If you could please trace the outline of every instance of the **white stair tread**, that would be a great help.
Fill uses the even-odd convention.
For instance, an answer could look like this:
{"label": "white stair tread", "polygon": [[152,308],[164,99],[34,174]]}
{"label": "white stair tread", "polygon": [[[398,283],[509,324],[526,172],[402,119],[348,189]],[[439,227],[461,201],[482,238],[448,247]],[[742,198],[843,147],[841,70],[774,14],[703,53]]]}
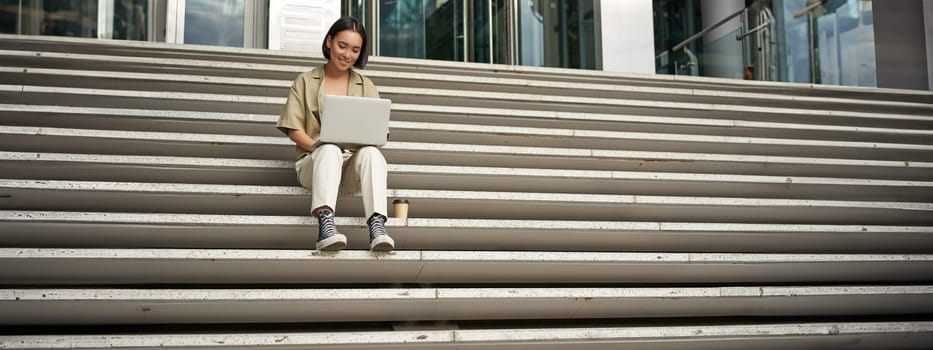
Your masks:
{"label": "white stair tread", "polygon": [[[722,91],[694,88],[690,89],[682,88],[635,86],[628,84],[583,83],[549,80],[524,79],[511,77],[485,77],[463,73],[462,67],[457,67],[461,69],[440,74],[412,72],[398,72],[375,69],[364,71],[370,77],[392,80],[439,81],[456,84],[460,83],[483,84],[521,88],[543,88],[600,91],[612,91],[622,93],[650,93],[655,94],[733,98],[737,100],[762,99],[793,102],[844,103],[857,106],[867,104],[876,105],[933,108],[931,104],[889,101],[867,101],[853,98],[833,97],[792,96],[770,93],[760,93],[737,91]],[[112,62],[221,69],[232,69],[271,72],[287,72],[300,73],[311,69],[312,61],[308,65],[298,66],[169,58],[159,58],[65,53],[53,52],[0,50],[0,55],[11,56],[39,56],[47,58],[66,58],[72,60],[104,60]],[[69,75],[99,77],[113,77],[135,79],[185,81],[204,83],[229,83],[259,86],[267,86],[275,80],[232,78],[170,74],[162,74],[103,71],[81,71],[44,68],[29,68],[26,72],[41,74]],[[290,80],[276,84],[287,86]],[[24,72],[23,68],[15,67],[20,72]]]}
{"label": "white stair tread", "polygon": [[[914,226],[775,224],[625,221],[542,220],[421,218],[411,217],[406,220],[390,218],[388,226],[397,243],[397,249],[599,251],[737,252],[818,253],[930,253],[933,246],[933,226]],[[6,246],[35,247],[156,247],[313,249],[317,223],[307,216],[218,215],[159,213],[74,212],[0,210],[0,221],[6,229],[0,240]],[[369,249],[365,244],[368,239],[363,218],[337,216],[341,232],[349,236],[350,249]]]}
{"label": "white stair tread", "polygon": [[[871,142],[738,137],[726,136],[673,134],[532,128],[405,122],[391,122],[392,129],[399,132],[440,133],[432,136],[440,147],[458,146],[443,143],[443,133],[457,133],[458,137],[504,135],[543,138],[537,142],[554,147],[538,147],[491,145],[460,145],[461,148],[489,148],[485,153],[492,153],[497,147],[508,153],[527,153],[533,151],[541,155],[593,157],[619,150],[609,149],[589,149],[587,143],[581,143],[585,148],[559,148],[553,143],[563,139],[573,139],[577,142],[595,142],[599,140],[610,140],[614,142],[667,142],[672,151],[684,151],[706,147],[717,152],[740,146],[762,148],[774,155],[790,154],[799,155],[804,152],[815,152],[821,149],[841,149],[837,152],[855,156],[870,151],[933,152],[933,145]],[[115,130],[59,128],[52,127],[0,126],[0,135],[23,136],[46,136],[155,141],[192,144],[199,143],[211,143],[256,146],[292,146],[292,142],[285,137],[196,133]],[[410,142],[391,141],[383,147],[387,150],[406,149]],[[925,163],[925,159],[910,159],[911,155],[899,156],[900,164],[918,162]],[[677,145],[670,141],[677,140]]]}
{"label": "white stair tread", "polygon": [[754,349],[773,350],[795,348],[903,349],[926,349],[933,340],[933,322],[918,322],[847,322],[825,323],[788,323],[741,325],[652,326],[567,328],[470,329],[464,330],[376,331],[233,333],[160,334],[104,335],[56,335],[0,336],[0,347],[11,349],[167,349],[210,348],[273,349],[292,348],[315,349],[335,348],[359,350],[377,347],[384,349],[460,349],[467,347],[474,349],[543,349],[547,350],[573,348],[595,350],[625,348],[639,350],[680,349],[723,350]]}
{"label": "white stair tread", "polygon": [[[804,199],[711,197],[589,194],[520,192],[472,191],[452,191],[409,189],[388,189],[388,198],[497,201],[542,203],[547,202],[593,204],[668,205],[680,205],[738,207],[807,207],[888,209],[925,212],[933,210],[933,203],[915,202],[887,202]],[[97,181],[43,180],[21,179],[0,179],[0,190],[9,193],[20,191],[56,191],[107,193],[156,193],[162,195],[180,194],[230,196],[310,196],[310,190],[297,186],[224,185],[210,184]]]}
{"label": "white stair tread", "polygon": [[[619,162],[647,163],[649,167],[654,163],[685,163],[690,164],[712,162],[766,167],[779,165],[808,167],[817,166],[832,167],[836,166],[871,167],[897,169],[933,169],[933,162],[905,160],[859,159],[764,155],[650,151],[572,148],[509,146],[433,143],[391,141],[382,148],[390,159],[393,153],[406,152],[417,153],[422,157],[443,153],[488,156],[529,157],[545,157],[555,159],[567,158],[587,160],[610,159]],[[95,139],[130,142],[127,149],[152,150],[164,148],[160,145],[147,146],[148,142],[186,145],[211,144],[213,149],[227,145],[234,145],[252,148],[274,148],[264,152],[271,159],[292,158],[294,154],[291,141],[283,137],[180,133],[58,128],[0,126],[0,133],[5,138],[26,137],[33,138],[42,136],[75,138],[68,143],[70,152],[79,152],[93,145],[83,145],[78,141]],[[56,148],[53,143],[43,148]],[[511,160],[502,163],[515,162]]]}
{"label": "white stair tread", "polygon": [[[381,93],[389,95],[420,96],[424,98],[453,98],[464,99],[469,98],[517,103],[540,102],[589,105],[606,107],[655,108],[661,110],[684,111],[698,111],[722,113],[758,113],[777,114],[811,118],[828,117],[843,117],[883,120],[930,121],[933,117],[926,115],[824,110],[783,107],[767,107],[677,102],[562,96],[547,96],[536,94],[529,94],[464,90],[442,90],[426,88],[383,86],[379,88]],[[284,105],[287,96],[260,96],[219,93],[165,91],[146,91],[145,97],[149,99],[184,100],[192,101],[264,104],[279,106]],[[13,92],[87,96],[116,97],[139,97],[139,91],[132,90],[7,84],[1,84],[0,90]],[[283,82],[283,89],[288,86],[288,82]]]}
{"label": "white stair tread", "polygon": [[[573,121],[591,121],[672,125],[725,127],[762,129],[815,130],[862,134],[933,135],[933,130],[920,129],[872,127],[825,124],[771,122],[734,119],[721,119],[592,113],[513,109],[393,103],[392,110],[398,112],[410,112],[474,116],[478,115],[499,117]],[[258,126],[267,127],[278,119],[278,115],[268,114],[172,110],[155,110],[132,108],[86,107],[66,106],[15,104],[0,104],[0,111],[32,113],[44,113],[67,114],[114,118],[137,118],[157,120],[208,121],[219,123],[250,123]]]}
{"label": "white stair tread", "polygon": [[933,256],[926,254],[800,254],[573,252],[511,251],[434,251],[398,250],[392,253],[374,253],[363,250],[349,250],[333,253],[304,250],[232,249],[164,249],[0,248],[0,282],[7,285],[66,285],[168,283],[222,284],[229,283],[572,283],[752,283],[875,282],[926,281],[923,276],[933,276]]}
{"label": "white stair tread", "polygon": [[114,324],[300,322],[340,322],[450,320],[540,319],[744,316],[834,316],[910,314],[924,314],[933,311],[933,286],[823,286],[789,287],[750,286],[746,287],[642,288],[400,288],[378,289],[140,289],[0,289],[0,324],[15,325],[36,324]]}
{"label": "white stair tread", "polygon": [[[720,184],[780,185],[788,190],[797,186],[845,186],[887,189],[895,187],[910,188],[914,191],[933,187],[933,181],[926,181],[790,176],[781,176],[634,171],[583,170],[563,169],[519,168],[401,164],[388,164],[390,178],[394,175],[413,175],[442,177],[449,181],[451,177],[467,176],[481,183],[483,177],[493,177],[498,179],[521,178],[525,180],[546,179],[566,179],[610,182],[615,181],[644,181],[669,186],[679,183],[688,184],[705,183],[709,185]],[[43,173],[29,166],[43,165],[64,167],[70,165],[84,167],[86,172],[89,165],[97,168],[100,174],[114,174],[112,167],[144,167],[148,173],[156,172],[156,166],[171,169],[185,168],[217,170],[227,172],[234,172],[246,170],[281,170],[290,174],[294,167],[293,161],[231,158],[121,155],[33,152],[14,152],[0,151],[0,161],[25,162],[14,166]]]}

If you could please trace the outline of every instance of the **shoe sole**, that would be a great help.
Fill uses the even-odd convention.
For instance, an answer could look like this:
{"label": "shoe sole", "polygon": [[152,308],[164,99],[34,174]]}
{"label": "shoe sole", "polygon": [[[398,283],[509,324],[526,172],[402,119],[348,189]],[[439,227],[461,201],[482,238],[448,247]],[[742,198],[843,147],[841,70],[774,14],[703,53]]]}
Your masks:
{"label": "shoe sole", "polygon": [[342,234],[338,234],[340,233],[334,235],[316,243],[316,249],[320,251],[337,251],[341,250],[346,247],[347,243],[346,237]]}
{"label": "shoe sole", "polygon": [[386,235],[380,235],[371,241],[370,248],[371,251],[384,252],[388,252],[394,250],[394,240],[390,237]]}

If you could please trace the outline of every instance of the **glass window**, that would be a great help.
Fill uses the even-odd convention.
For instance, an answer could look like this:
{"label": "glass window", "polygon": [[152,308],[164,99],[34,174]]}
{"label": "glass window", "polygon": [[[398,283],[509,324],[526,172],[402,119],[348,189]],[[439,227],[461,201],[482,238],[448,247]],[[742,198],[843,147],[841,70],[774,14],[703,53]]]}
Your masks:
{"label": "glass window", "polygon": [[595,13],[593,0],[418,0],[381,0],[371,2],[379,7],[374,12],[367,8],[369,1],[357,0],[344,0],[344,13],[359,17],[377,12],[377,54],[386,56],[497,63],[515,63],[524,65],[596,69]]}
{"label": "glass window", "polygon": [[357,19],[362,23],[363,23],[367,30],[372,30],[369,27],[369,17],[367,13],[367,6],[368,0],[345,0],[342,6],[343,15],[348,15],[353,17]]}
{"label": "glass window", "polygon": [[463,0],[438,0],[431,6],[425,6],[425,58],[433,59],[462,61],[464,57],[464,15]]}
{"label": "glass window", "polygon": [[807,0],[779,0],[774,3],[776,21],[783,30],[777,30],[777,49],[779,57],[784,58],[779,63],[780,80],[787,82],[808,83],[812,82],[810,54],[810,47],[809,24],[806,16],[800,16],[795,18],[794,14],[807,6]]}
{"label": "glass window", "polygon": [[379,51],[380,55],[399,57],[425,58],[424,42],[424,7],[420,0],[381,0],[379,6]]}
{"label": "glass window", "polygon": [[510,40],[510,28],[509,3],[512,1],[504,0],[494,0],[490,2],[491,21],[490,28],[492,32],[491,40],[492,40],[492,63],[504,64],[515,63],[511,61]]}
{"label": "glass window", "polygon": [[148,40],[148,30],[149,0],[117,0],[114,2],[113,19],[113,39],[136,40]]}
{"label": "glass window", "polygon": [[464,15],[463,0],[379,0],[379,54],[387,56],[436,59],[445,60],[464,60]]}
{"label": "glass window", "polygon": [[672,52],[674,46],[682,42],[694,34],[702,30],[701,7],[698,0],[675,1],[671,0],[653,0],[653,15],[655,48],[656,54],[656,72],[660,74],[698,74],[701,67],[698,66],[697,58],[692,52],[701,52],[703,48],[703,40],[698,40],[691,44],[687,50],[682,49]]}
{"label": "glass window", "polygon": [[521,65],[596,69],[595,46],[595,28],[593,0],[528,0],[519,2],[519,55]]}
{"label": "glass window", "polygon": [[[877,86],[872,5],[872,0],[745,0],[748,26],[708,41],[714,31],[707,32],[703,38],[671,53],[672,48],[690,36],[703,30],[695,22],[706,10],[722,10],[720,2],[703,2],[696,6],[696,1],[654,0],[656,63],[658,73],[729,77],[736,77],[735,67],[747,67],[743,78],[750,79],[860,86]],[[717,46],[732,47],[727,50],[717,50]]]}
{"label": "glass window", "polygon": [[816,18],[817,38],[817,51],[819,55],[819,62],[821,83],[839,85],[862,86],[876,86],[873,24],[872,21],[871,1],[849,0],[831,2],[824,13]]}
{"label": "glass window", "polygon": [[21,20],[21,13],[20,8],[21,0],[0,0],[0,33],[11,34],[16,34],[20,33],[19,27]]}
{"label": "glass window", "polygon": [[[98,20],[102,17],[108,18],[105,23],[112,25],[112,39],[148,40],[149,0],[141,0],[63,1],[51,0],[0,0],[0,32],[12,34],[87,37],[111,37],[106,33],[109,29],[100,28]],[[108,10],[101,17],[101,5]]]}
{"label": "glass window", "polygon": [[776,10],[779,26],[778,50],[781,54],[780,61],[780,76],[782,81],[858,86],[876,86],[876,67],[874,51],[874,37],[872,5],[871,0],[832,0],[826,1],[804,13],[800,12],[813,2],[805,0],[775,0],[772,5]]}
{"label": "glass window", "polygon": [[469,61],[476,62],[490,62],[491,56],[490,35],[491,31],[489,18],[492,12],[490,10],[490,0],[474,0],[467,24],[472,28],[467,32],[473,35],[468,36],[468,41],[467,48],[472,51],[468,53]]}
{"label": "glass window", "polygon": [[244,25],[245,19],[244,15],[245,9],[244,0],[187,0],[185,5],[184,24],[184,44],[198,44],[240,47],[244,47]]}
{"label": "glass window", "polygon": [[82,37],[97,37],[97,13],[98,5],[96,0],[19,0],[15,1],[3,0],[0,4],[0,18],[3,22],[2,29],[4,33],[31,35],[44,35]]}

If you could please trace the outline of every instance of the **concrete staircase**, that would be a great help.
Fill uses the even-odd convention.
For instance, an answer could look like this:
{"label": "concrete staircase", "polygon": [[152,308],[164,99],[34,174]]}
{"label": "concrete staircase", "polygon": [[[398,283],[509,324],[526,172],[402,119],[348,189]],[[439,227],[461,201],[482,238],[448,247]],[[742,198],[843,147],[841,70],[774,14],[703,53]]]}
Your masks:
{"label": "concrete staircase", "polygon": [[358,197],[340,199],[338,226],[350,239],[349,249],[338,253],[313,252],[316,225],[308,216],[309,192],[296,185],[290,141],[273,128],[293,77],[321,61],[295,53],[46,37],[0,36],[0,349],[78,348],[131,349],[177,348],[506,349],[921,349],[933,344],[933,96],[930,92],[801,85],[441,62],[374,57],[365,72],[393,102],[392,141],[383,149],[390,164],[390,197],[411,200],[411,219],[388,222],[399,249],[391,254],[370,254]]}

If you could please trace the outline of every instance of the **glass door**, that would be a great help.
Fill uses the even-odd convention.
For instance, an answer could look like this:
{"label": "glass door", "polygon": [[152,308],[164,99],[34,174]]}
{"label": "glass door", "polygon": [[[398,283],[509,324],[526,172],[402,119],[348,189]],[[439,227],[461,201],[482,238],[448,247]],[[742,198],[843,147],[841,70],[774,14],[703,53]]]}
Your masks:
{"label": "glass door", "polygon": [[377,50],[378,54],[387,56],[462,61],[466,59],[465,40],[465,0],[379,0],[378,5],[378,37]]}
{"label": "glass door", "polygon": [[356,17],[365,23],[374,41],[373,55],[503,64],[596,69],[596,32],[597,15],[593,0],[343,0],[343,13]]}
{"label": "glass door", "polygon": [[595,34],[595,11],[593,0],[529,0],[519,2],[518,19],[520,30],[518,43],[520,47],[519,55],[521,65],[596,69]]}

